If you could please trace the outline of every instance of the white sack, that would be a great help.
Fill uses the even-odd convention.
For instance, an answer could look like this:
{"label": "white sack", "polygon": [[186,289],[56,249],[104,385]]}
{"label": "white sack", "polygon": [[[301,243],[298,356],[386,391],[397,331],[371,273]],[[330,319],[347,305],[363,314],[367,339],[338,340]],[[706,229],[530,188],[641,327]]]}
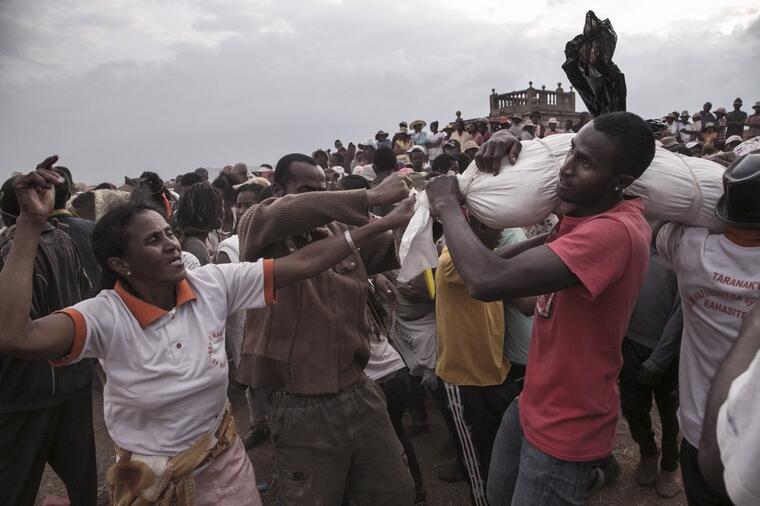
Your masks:
{"label": "white sack", "polygon": [[[473,162],[463,174],[458,176],[460,189],[465,197],[465,205],[477,219],[493,228],[526,227],[540,222],[552,213],[566,211],[565,204],[558,199],[556,192],[558,173],[568,151],[573,134],[557,134],[546,138],[522,142],[523,148],[516,164],[511,166],[506,157],[497,176],[480,172]],[[714,215],[715,206],[722,193],[722,175],[725,169],[717,163],[702,159],[677,155],[658,146],[652,164],[626,191],[626,195],[642,197],[646,205],[645,213],[648,219],[680,222],[689,225],[705,227],[718,233],[724,226]],[[418,195],[414,215],[407,228],[400,247],[401,270],[398,281],[407,282],[426,269],[437,267],[437,253],[432,238],[432,224],[427,196],[424,192]]]}

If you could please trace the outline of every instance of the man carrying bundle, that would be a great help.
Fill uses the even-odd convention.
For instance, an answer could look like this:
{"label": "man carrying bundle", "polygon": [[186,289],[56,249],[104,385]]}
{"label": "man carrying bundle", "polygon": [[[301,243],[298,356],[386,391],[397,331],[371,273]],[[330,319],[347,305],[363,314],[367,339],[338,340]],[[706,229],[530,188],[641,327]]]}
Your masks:
{"label": "man carrying bundle", "polygon": [[[426,190],[432,207],[443,224],[447,244],[457,270],[473,297],[483,300],[513,299],[538,295],[524,391],[519,400],[514,401],[505,414],[495,440],[487,485],[487,494],[490,504],[583,504],[594,468],[602,464],[612,451],[616,430],[619,402],[616,383],[621,364],[620,346],[647,268],[651,231],[643,215],[644,206],[640,199],[624,199],[622,191],[642,174],[654,158],[654,139],[646,123],[634,114],[622,112],[603,115],[581,128],[559,173],[557,196],[574,207],[550,233],[492,253],[476,239],[460,209],[462,199],[456,178],[443,177],[432,181]],[[510,151],[510,159],[515,158],[515,140],[506,134],[479,152],[479,166],[488,170],[499,165],[501,156],[493,157],[494,151]]]}

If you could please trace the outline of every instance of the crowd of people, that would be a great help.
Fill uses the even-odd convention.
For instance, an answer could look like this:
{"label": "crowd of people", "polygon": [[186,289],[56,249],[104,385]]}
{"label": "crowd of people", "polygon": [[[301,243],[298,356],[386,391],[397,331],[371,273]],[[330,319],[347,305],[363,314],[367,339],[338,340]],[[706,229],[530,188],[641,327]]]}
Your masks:
{"label": "crowd of people", "polygon": [[[274,166],[227,165],[213,179],[205,168],[165,181],[151,171],[117,185],[82,186],[54,155],[28,174],[15,174],[0,188],[0,266],[0,504],[33,504],[46,462],[64,482],[72,505],[97,504],[98,483],[91,395],[92,382],[103,381],[105,424],[118,451],[105,479],[113,504],[261,504],[256,475],[246,451],[270,439],[275,453],[275,478],[280,504],[426,504],[426,483],[416,456],[413,435],[430,429],[426,405],[433,401],[445,420],[451,453],[438,466],[439,479],[467,481],[472,505],[582,505],[590,494],[621,477],[613,450],[620,411],[640,452],[633,480],[668,499],[684,491],[690,505],[756,504],[760,499],[752,464],[760,462],[756,401],[760,400],[760,306],[752,308],[760,293],[760,136],[760,101],[748,117],[739,98],[730,114],[708,103],[691,119],[687,111],[647,122],[632,113],[611,113],[564,124],[537,114],[466,121],[459,115],[441,130],[437,121],[401,122],[395,135],[379,130],[373,139],[283,156]],[[517,160],[523,143],[561,133],[574,133],[573,146],[559,172],[558,197],[574,207],[567,215],[536,218],[535,227],[502,229],[491,228],[467,210],[455,176],[468,168],[492,173]],[[675,223],[648,223],[642,201],[623,194],[652,162],[656,144],[683,155],[709,158],[725,165],[724,194],[715,212],[727,225],[723,234]],[[397,280],[399,240],[414,210],[410,189],[425,190],[436,221],[439,267],[404,283]],[[227,394],[231,387],[246,389],[248,428],[238,436]],[[658,444],[650,414],[654,399],[663,430]]]}

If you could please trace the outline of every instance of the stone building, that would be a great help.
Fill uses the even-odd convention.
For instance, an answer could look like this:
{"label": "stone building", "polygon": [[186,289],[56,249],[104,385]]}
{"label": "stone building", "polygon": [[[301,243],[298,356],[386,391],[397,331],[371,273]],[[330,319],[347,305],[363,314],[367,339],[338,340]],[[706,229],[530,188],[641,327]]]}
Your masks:
{"label": "stone building", "polygon": [[545,125],[549,118],[553,117],[558,120],[559,128],[563,128],[567,120],[572,120],[573,124],[578,122],[580,113],[576,112],[575,105],[576,96],[571,85],[569,92],[562,89],[561,83],[557,83],[557,87],[554,91],[546,90],[546,86],[541,86],[541,90],[534,88],[531,80],[528,89],[499,94],[493,89],[489,98],[490,106],[489,120],[495,120],[502,116],[510,117],[515,114],[521,115],[524,120],[529,118],[533,112],[540,113],[540,121]]}

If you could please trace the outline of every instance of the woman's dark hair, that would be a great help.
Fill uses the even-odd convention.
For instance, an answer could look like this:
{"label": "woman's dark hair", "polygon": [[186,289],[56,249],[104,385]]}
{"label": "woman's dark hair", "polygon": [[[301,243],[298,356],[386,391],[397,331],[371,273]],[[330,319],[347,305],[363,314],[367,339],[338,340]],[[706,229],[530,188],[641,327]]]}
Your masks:
{"label": "woman's dark hair", "polygon": [[291,153],[281,158],[276,165],[274,173],[274,182],[278,184],[283,189],[287,186],[290,176],[291,167],[293,163],[298,162],[307,163],[311,165],[317,165],[315,160],[311,157],[307,155],[299,153]]}
{"label": "woman's dark hair", "polygon": [[369,189],[370,187],[370,183],[367,179],[362,176],[355,174],[351,174],[345,176],[339,180],[337,186],[339,190],[346,190]]}
{"label": "woman's dark hair", "polygon": [[236,195],[235,189],[233,187],[236,183],[229,174],[221,173],[210,185],[221,190],[223,199],[226,204],[233,205],[235,201]]}
{"label": "woman's dark hair", "polygon": [[101,289],[112,289],[120,278],[118,274],[109,267],[108,258],[123,256],[127,246],[127,241],[125,230],[137,214],[156,210],[143,202],[137,204],[129,204],[116,207],[104,215],[96,224],[93,230],[91,242],[95,258],[101,268]]}
{"label": "woman's dark hair", "polygon": [[209,232],[220,227],[222,204],[220,196],[211,185],[204,182],[193,185],[186,191],[180,199],[175,214],[175,225],[178,232],[185,237],[192,235]]}
{"label": "woman's dark hair", "polygon": [[629,112],[612,112],[596,117],[593,121],[593,128],[602,133],[614,144],[616,149],[614,167],[617,172],[631,176],[635,179],[640,177],[653,160],[655,152],[655,140],[648,123],[638,116]]}

